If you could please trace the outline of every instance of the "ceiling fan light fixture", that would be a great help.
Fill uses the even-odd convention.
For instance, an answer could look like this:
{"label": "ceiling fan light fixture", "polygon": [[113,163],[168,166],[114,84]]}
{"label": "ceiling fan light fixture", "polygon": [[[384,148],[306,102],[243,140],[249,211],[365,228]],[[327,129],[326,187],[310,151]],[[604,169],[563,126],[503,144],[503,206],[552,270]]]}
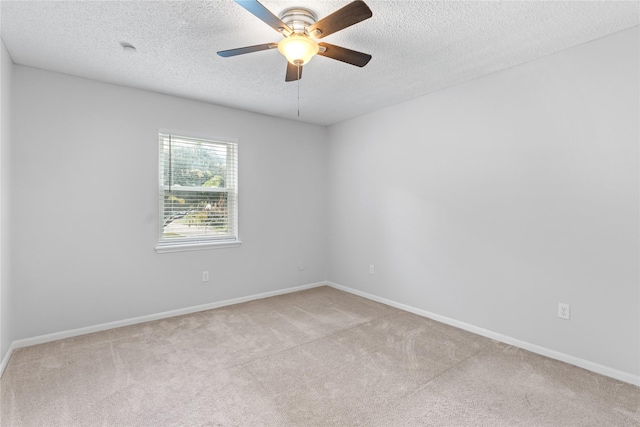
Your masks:
{"label": "ceiling fan light fixture", "polygon": [[295,33],[281,40],[278,44],[278,49],[287,59],[292,64],[298,66],[306,65],[313,56],[317,54],[319,50],[319,46],[316,41],[305,35]]}

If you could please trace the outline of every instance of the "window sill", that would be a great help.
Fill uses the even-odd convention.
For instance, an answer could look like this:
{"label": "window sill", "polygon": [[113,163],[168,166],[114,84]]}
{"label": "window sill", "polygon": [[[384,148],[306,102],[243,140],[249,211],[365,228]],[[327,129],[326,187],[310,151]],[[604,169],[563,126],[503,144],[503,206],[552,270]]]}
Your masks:
{"label": "window sill", "polygon": [[208,242],[190,243],[167,245],[157,245],[155,249],[157,253],[164,253],[177,252],[192,251],[213,249],[233,247],[237,247],[241,245],[242,241],[224,241],[222,242]]}

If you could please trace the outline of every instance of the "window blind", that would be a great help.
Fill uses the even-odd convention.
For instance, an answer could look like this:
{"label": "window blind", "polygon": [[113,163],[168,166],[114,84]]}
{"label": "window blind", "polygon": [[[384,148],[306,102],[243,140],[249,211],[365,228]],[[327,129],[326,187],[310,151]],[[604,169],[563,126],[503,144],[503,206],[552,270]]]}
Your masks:
{"label": "window blind", "polygon": [[193,138],[165,133],[159,133],[160,155],[159,168],[160,186],[159,197],[160,215],[159,246],[194,244],[236,241],[238,237],[237,193],[237,143]]}

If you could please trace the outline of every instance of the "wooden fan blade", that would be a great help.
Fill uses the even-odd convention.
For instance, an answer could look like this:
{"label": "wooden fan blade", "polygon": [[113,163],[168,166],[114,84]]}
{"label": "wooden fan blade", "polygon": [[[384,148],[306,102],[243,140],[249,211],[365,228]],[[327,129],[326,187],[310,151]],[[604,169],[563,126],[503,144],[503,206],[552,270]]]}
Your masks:
{"label": "wooden fan blade", "polygon": [[266,44],[256,45],[239,48],[221,51],[217,52],[218,55],[224,57],[229,57],[249,53],[265,50],[276,48],[279,46],[275,43],[268,43]]}
{"label": "wooden fan blade", "polygon": [[290,35],[294,31],[289,27],[281,20],[271,12],[257,0],[233,0],[239,5],[248,11],[271,27],[286,36]]}
{"label": "wooden fan blade", "polygon": [[[368,6],[362,0],[356,0],[313,24],[308,29],[308,33],[315,38],[322,38],[362,21],[372,17],[372,12]],[[321,32],[314,32],[318,30]]]}
{"label": "wooden fan blade", "polygon": [[287,61],[287,67],[285,80],[286,82],[295,81],[301,79],[302,75],[302,71],[303,67],[294,65]]}
{"label": "wooden fan blade", "polygon": [[321,50],[318,54],[319,55],[327,57],[353,65],[360,67],[363,67],[371,60],[372,56],[368,54],[363,53],[342,47],[325,43],[319,43],[319,46],[324,47],[324,51]]}

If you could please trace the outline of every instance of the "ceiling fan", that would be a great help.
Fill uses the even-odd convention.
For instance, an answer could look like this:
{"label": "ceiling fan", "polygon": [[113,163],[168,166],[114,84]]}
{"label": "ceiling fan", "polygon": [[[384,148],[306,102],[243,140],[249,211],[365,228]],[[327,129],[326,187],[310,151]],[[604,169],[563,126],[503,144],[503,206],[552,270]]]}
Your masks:
{"label": "ceiling fan", "polygon": [[244,47],[216,52],[223,57],[228,57],[276,48],[288,59],[285,82],[300,80],[302,73],[302,67],[316,54],[363,68],[372,59],[371,55],[323,42],[318,43],[315,39],[320,39],[350,26],[372,17],[372,11],[362,0],[356,0],[318,21],[316,15],[308,9],[296,7],[285,9],[278,18],[257,0],[233,0],[238,4],[284,36],[280,43],[269,43]]}

